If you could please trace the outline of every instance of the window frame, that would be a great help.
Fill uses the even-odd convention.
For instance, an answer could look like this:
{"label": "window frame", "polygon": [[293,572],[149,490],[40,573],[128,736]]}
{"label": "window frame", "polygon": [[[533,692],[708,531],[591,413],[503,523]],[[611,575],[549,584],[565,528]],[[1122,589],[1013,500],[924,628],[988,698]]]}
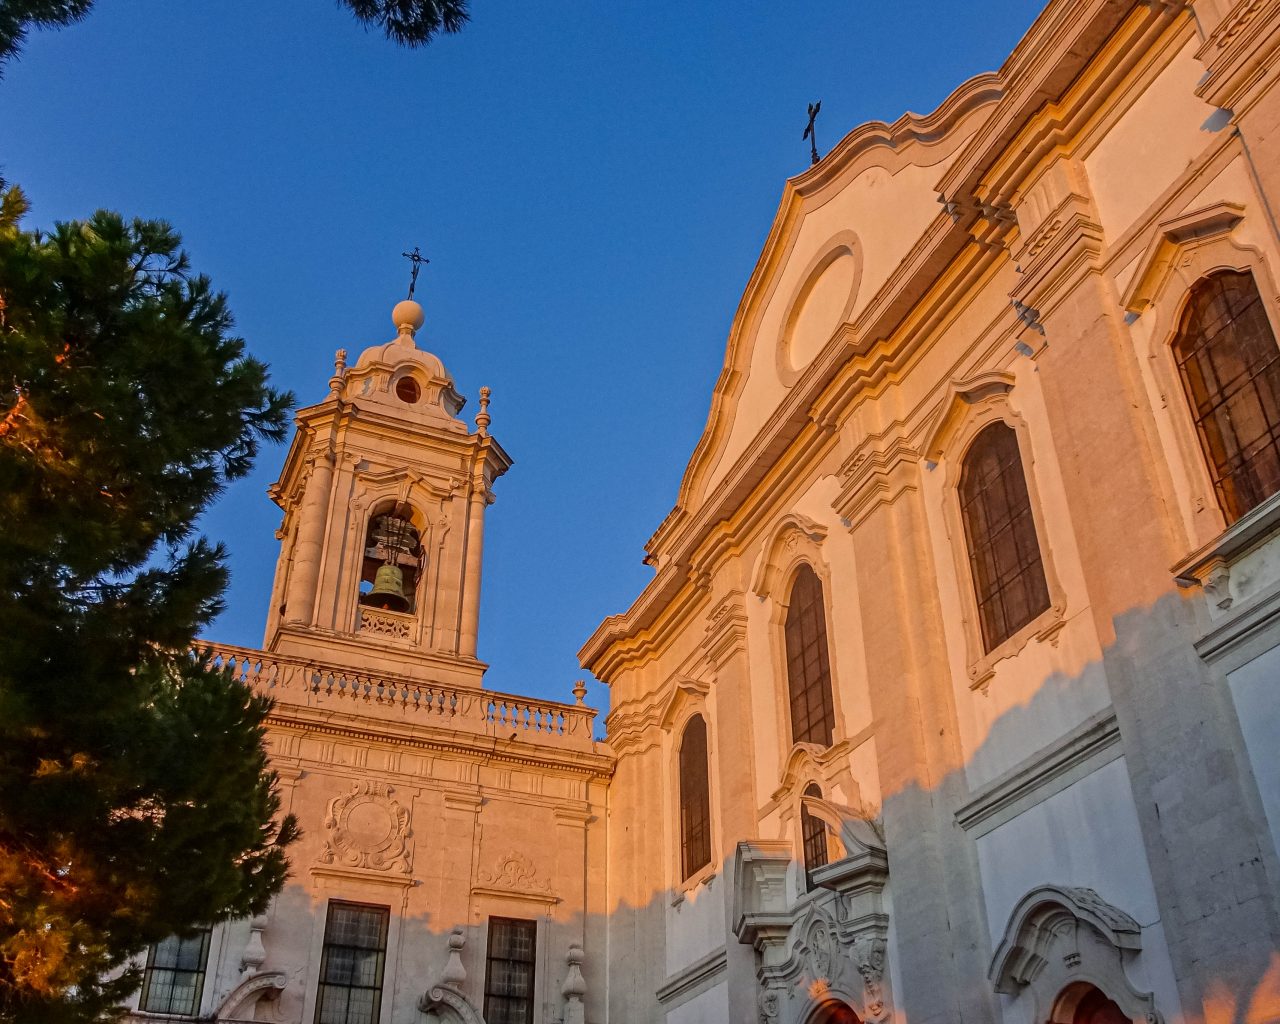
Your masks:
{"label": "window frame", "polygon": [[[681,727],[676,756],[678,795],[681,881],[686,882],[697,877],[714,863],[712,836],[710,760],[710,730],[706,715],[699,709],[688,716]],[[696,720],[701,724],[701,779],[689,779],[685,756],[690,730]],[[691,865],[690,813],[699,810],[699,823],[703,834],[702,845],[705,851],[705,858]],[[701,792],[691,794],[688,783],[696,784],[700,782]],[[699,798],[700,807],[690,808],[690,796]]]}
{"label": "window frame", "polygon": [[[943,465],[943,512],[947,543],[951,551],[964,636],[970,690],[986,692],[1001,661],[1018,656],[1033,640],[1055,644],[1065,624],[1066,594],[1060,582],[1040,488],[1040,468],[1037,463],[1027,420],[1009,404],[1014,380],[1010,378],[965,407],[963,418],[940,433],[929,445]],[[1044,574],[1050,600],[1049,607],[989,651],[985,645],[980,624],[976,582],[973,577],[961,499],[960,488],[965,459],[974,441],[985,429],[998,421],[1011,428],[1016,436]],[[1068,552],[1075,551],[1068,536],[1065,547]]]}
{"label": "window frame", "polygon": [[[531,971],[527,1009],[522,1024],[533,1024],[537,1015],[538,999],[538,983],[539,921],[535,918],[519,918],[490,914],[486,920],[485,971],[482,998],[483,1015],[486,1021],[493,1021],[490,1005],[490,997],[502,999],[519,998],[500,993],[490,993],[490,980],[493,974],[492,966],[496,958],[504,963],[529,964]],[[514,960],[509,957],[495,958],[493,954],[495,932],[494,922],[527,926],[532,936],[531,954],[529,960]]]}
{"label": "window frame", "polygon": [[[1222,473],[1206,425],[1216,420],[1215,409],[1226,404],[1231,391],[1228,387],[1220,387],[1208,397],[1214,410],[1202,416],[1202,398],[1195,395],[1192,377],[1187,368],[1207,346],[1203,344],[1184,346],[1192,337],[1189,324],[1198,295],[1218,280],[1230,276],[1248,278],[1254,290],[1254,303],[1270,336],[1275,353],[1267,367],[1274,373],[1280,372],[1280,342],[1257,275],[1252,268],[1239,269],[1219,268],[1197,278],[1185,291],[1169,342],[1169,350],[1177,371],[1186,413],[1193,426],[1201,461],[1210,483],[1210,491],[1228,529],[1246,517],[1249,513],[1280,493],[1280,486],[1245,508],[1230,508],[1229,488],[1236,477],[1235,473]],[[1272,435],[1271,447],[1280,450],[1280,423],[1268,425],[1268,433]],[[1256,382],[1261,373],[1251,371],[1247,387],[1257,388]]]}
{"label": "window frame", "polygon": [[[139,994],[138,1008],[143,1012],[169,1016],[194,1018],[199,1016],[208,979],[208,967],[212,942],[213,926],[209,925],[195,930],[191,936],[171,936],[148,947],[143,979]],[[199,979],[194,988],[194,998],[191,1010],[174,1010],[172,997],[173,985],[169,990],[168,1008],[161,1009],[147,1005],[153,990],[154,977],[161,972],[172,975],[195,975]],[[198,936],[201,940],[200,967],[199,971],[165,966],[156,967],[155,960],[158,947],[176,938],[180,944]]]}
{"label": "window frame", "polygon": [[[800,812],[798,816],[801,851],[801,863],[806,893],[814,890],[813,872],[831,863],[830,827],[824,819],[811,813],[805,803],[804,797],[812,797],[820,800],[824,799],[822,790],[818,783],[810,781],[802,791],[799,802]],[[821,863],[811,860],[811,853],[816,854],[818,841],[821,841]]]}
{"label": "window frame", "polygon": [[[977,612],[977,625],[984,655],[994,651],[1052,606],[1044,563],[1044,545],[1037,529],[1026,467],[1016,429],[1001,420],[992,420],[973,435],[960,458],[957,494],[960,504],[966,557],[968,561],[973,602]],[[978,564],[997,547],[994,539],[1007,530],[1015,539],[1015,544],[1020,550],[1028,525],[1035,550],[1034,559],[1024,561],[1019,557],[1020,567],[1008,584],[1025,585],[1024,580],[1032,574],[1036,575],[1043,604],[1015,626],[1004,623],[1003,632],[989,631],[988,607],[997,604],[1004,610],[1006,597],[1012,588],[997,582],[994,587],[979,588]],[[1016,475],[1027,507],[1012,512],[1006,525],[1000,530],[990,530],[978,537],[976,511],[982,511],[984,520],[988,519],[994,490],[989,481],[971,494],[966,494],[971,476],[977,469],[972,460],[978,457],[978,446],[999,431],[1003,436],[995,443],[1004,446],[1011,440],[1017,465],[1005,464],[995,481],[1008,496],[1011,479]]]}
{"label": "window frame", "polygon": [[[835,695],[835,677],[831,642],[829,585],[812,563],[802,559],[789,570],[784,600],[780,600],[780,611],[782,674],[786,712],[786,734],[790,748],[802,743],[811,743],[823,749],[831,749],[839,740],[839,718]],[[823,662],[825,662],[825,680],[804,680],[804,691],[807,702],[814,687],[825,681],[821,695],[824,707],[828,736],[825,742],[797,737],[794,710],[797,695],[792,671],[791,626],[796,587],[805,573],[810,574],[817,588],[819,612],[817,619],[821,632]]]}
{"label": "window frame", "polygon": [[[383,998],[386,981],[386,968],[391,942],[392,913],[389,905],[342,899],[329,899],[326,905],[322,930],[312,1018],[313,1024],[322,1024],[322,1016],[325,1006],[325,992],[327,988],[337,988],[371,990],[376,993],[368,1024],[379,1024],[383,1015]],[[325,980],[330,948],[337,947],[367,951],[375,949],[330,941],[330,923],[336,907],[350,907],[368,911],[380,911],[382,915],[381,936],[381,948],[375,950],[381,959],[378,969],[378,982],[376,986],[331,983]],[[342,1024],[352,1024],[349,1020]]]}

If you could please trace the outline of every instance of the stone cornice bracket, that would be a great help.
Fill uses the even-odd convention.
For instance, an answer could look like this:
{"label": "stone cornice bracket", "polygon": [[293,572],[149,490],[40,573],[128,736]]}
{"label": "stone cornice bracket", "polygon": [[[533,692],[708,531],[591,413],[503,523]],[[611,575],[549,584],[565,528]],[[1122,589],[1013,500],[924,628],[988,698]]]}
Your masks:
{"label": "stone cornice bracket", "polygon": [[[1169,280],[1178,274],[1178,259],[1184,251],[1230,234],[1245,216],[1245,208],[1237,203],[1218,202],[1169,219],[1158,224],[1133,277],[1121,298],[1122,307],[1131,315],[1139,316],[1152,305]],[[1192,282],[1184,282],[1184,289]]]}
{"label": "stone cornice bracket", "polygon": [[790,842],[778,840],[755,840],[737,843],[735,854],[734,886],[731,917],[734,932],[739,941],[761,951],[766,945],[784,942],[792,924],[792,916],[787,905],[786,878],[793,857]]}
{"label": "stone cornice bracket", "polygon": [[920,453],[907,437],[895,436],[886,441],[883,448],[859,451],[843,463],[838,472],[842,484],[831,507],[850,528],[856,527],[881,505],[894,503],[904,491],[918,490]]}
{"label": "stone cornice bracket", "polygon": [[713,608],[708,616],[704,637],[701,643],[704,654],[713,665],[719,666],[735,653],[745,649],[747,634],[747,620],[742,591],[734,590],[725,595]]}
{"label": "stone cornice bracket", "polygon": [[[1280,8],[1279,0],[1239,0],[1230,12],[1211,28],[1195,57],[1206,67],[1206,73],[1195,89],[1197,95],[1214,106],[1240,114],[1262,95],[1277,73],[1276,51],[1280,44],[1280,35],[1272,28]],[[1206,4],[1196,4],[1196,14],[1203,21],[1207,13],[1201,10]]]}
{"label": "stone cornice bracket", "polygon": [[1125,957],[1141,949],[1141,927],[1131,916],[1104,900],[1090,888],[1043,885],[1027,893],[1014,908],[987,973],[997,993],[1014,997],[1030,991],[1032,1019],[1058,1019],[1054,1003],[1073,982],[1086,980],[1104,989],[1128,1018],[1161,1024],[1152,994],[1137,990],[1126,975]]}

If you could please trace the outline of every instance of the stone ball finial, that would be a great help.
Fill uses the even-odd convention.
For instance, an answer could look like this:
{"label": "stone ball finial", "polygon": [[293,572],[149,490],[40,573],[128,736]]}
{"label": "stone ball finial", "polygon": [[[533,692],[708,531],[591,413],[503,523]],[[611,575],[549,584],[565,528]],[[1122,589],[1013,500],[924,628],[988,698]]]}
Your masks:
{"label": "stone ball finial", "polygon": [[425,314],[421,305],[414,300],[406,299],[396,304],[392,312],[393,322],[399,332],[403,333],[406,331],[411,334],[421,328],[425,321]]}

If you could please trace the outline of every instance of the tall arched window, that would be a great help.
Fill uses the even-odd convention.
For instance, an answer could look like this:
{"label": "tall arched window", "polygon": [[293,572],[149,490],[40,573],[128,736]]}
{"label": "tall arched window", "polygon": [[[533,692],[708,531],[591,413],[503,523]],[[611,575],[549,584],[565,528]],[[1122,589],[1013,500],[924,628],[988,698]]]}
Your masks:
{"label": "tall arched window", "polygon": [[1246,272],[1220,272],[1197,283],[1192,292],[1173,348],[1213,479],[1217,497],[1228,522],[1234,522],[1280,489],[1280,352],[1253,276]]}
{"label": "tall arched window", "polygon": [[1051,606],[1017,435],[1011,426],[998,421],[981,430],[964,457],[959,492],[984,649],[989,652]]}
{"label": "tall arched window", "polygon": [[[801,810],[801,822],[802,844],[807,889],[813,889],[812,872],[828,863],[829,859],[826,823],[821,819],[810,814],[802,801]],[[810,783],[805,790],[803,795],[822,798],[821,790],[816,783]]]}
{"label": "tall arched window", "polygon": [[834,711],[822,585],[815,573],[808,565],[801,565],[792,585],[785,623],[785,642],[790,711],[793,742],[809,742],[829,747],[833,741]]}
{"label": "tall arched window", "polygon": [[707,733],[705,720],[696,714],[688,721],[681,738],[679,757],[682,874],[686,879],[711,862],[711,840]]}

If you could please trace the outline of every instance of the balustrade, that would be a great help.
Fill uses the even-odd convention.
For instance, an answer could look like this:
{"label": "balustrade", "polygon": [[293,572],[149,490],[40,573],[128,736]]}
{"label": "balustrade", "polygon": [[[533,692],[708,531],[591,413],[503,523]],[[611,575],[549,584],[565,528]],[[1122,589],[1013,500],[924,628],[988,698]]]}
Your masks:
{"label": "balustrade", "polygon": [[543,701],[477,688],[452,686],[402,677],[353,672],[346,668],[275,656],[262,651],[212,643],[200,649],[196,656],[208,656],[210,664],[279,703],[309,706],[347,705],[353,713],[384,717],[393,712],[409,720],[505,738],[513,734],[526,741],[544,741],[552,745],[590,747],[595,710],[582,705]]}

